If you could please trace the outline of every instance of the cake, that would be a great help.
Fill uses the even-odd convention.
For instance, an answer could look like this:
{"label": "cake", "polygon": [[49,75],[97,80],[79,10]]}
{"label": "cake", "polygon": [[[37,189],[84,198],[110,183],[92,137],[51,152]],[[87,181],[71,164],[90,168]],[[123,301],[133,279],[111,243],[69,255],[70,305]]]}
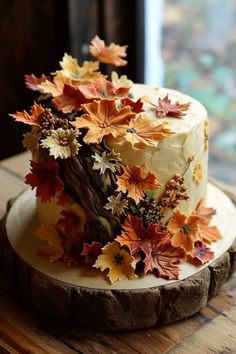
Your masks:
{"label": "cake", "polygon": [[197,266],[207,262],[215,256],[209,245],[221,238],[220,231],[209,223],[216,210],[205,205],[207,188],[208,134],[208,122],[206,110],[198,101],[175,90],[132,83],[125,75],[120,76],[114,71],[109,78],[99,71],[99,62],[119,66],[126,65],[126,46],[120,46],[113,43],[108,46],[97,35],[90,43],[89,50],[95,61],[85,61],[80,67],[77,61],[66,53],[60,63],[60,69],[47,76],[36,77],[32,74],[25,77],[27,87],[40,93],[29,111],[12,113],[13,118],[31,126],[31,131],[24,135],[23,146],[32,151],[31,170],[26,177],[26,183],[36,189],[38,225],[34,236],[43,242],[35,257],[47,257],[50,262],[64,262],[66,266],[75,265],[99,268],[111,283],[124,278],[142,277],[151,272],[156,276],[172,280],[179,277],[179,262],[190,262]]}

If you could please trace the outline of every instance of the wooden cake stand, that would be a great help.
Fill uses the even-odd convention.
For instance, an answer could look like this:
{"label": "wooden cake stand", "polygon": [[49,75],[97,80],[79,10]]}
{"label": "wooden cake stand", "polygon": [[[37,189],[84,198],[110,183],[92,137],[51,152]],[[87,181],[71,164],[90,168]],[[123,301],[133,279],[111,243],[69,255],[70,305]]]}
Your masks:
{"label": "wooden cake stand", "polygon": [[35,256],[39,243],[33,233],[37,226],[36,209],[36,201],[32,191],[26,190],[13,203],[9,203],[6,215],[2,221],[0,243],[0,260],[9,278],[14,285],[18,295],[24,302],[32,304],[38,314],[47,321],[51,321],[64,326],[89,328],[103,330],[130,330],[148,327],[158,324],[167,324],[193,315],[206,305],[209,299],[213,297],[236,268],[236,243],[234,242],[236,233],[236,210],[229,198],[219,189],[209,183],[207,205],[217,209],[217,214],[213,220],[213,224],[218,226],[223,236],[221,240],[211,245],[215,253],[215,259],[202,266],[198,267],[185,263],[180,266],[180,281],[169,281],[155,277],[151,274],[141,278],[123,280],[112,285],[107,282],[102,273],[97,270],[84,267],[68,267],[62,263],[50,263],[47,259]]}

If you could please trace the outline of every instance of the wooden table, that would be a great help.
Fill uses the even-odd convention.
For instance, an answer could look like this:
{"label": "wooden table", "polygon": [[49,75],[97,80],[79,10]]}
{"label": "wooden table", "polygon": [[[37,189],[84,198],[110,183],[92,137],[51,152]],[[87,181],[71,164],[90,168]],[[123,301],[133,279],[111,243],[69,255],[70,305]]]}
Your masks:
{"label": "wooden table", "polygon": [[[75,353],[103,354],[108,353],[133,354],[137,353],[144,354],[164,353],[191,354],[236,353],[236,272],[223,287],[218,295],[210,301],[206,307],[193,317],[161,328],[156,327],[139,331],[112,334],[99,332],[76,332],[63,333],[59,336],[51,334],[39,325],[32,313],[19,303],[13,295],[12,289],[6,278],[0,274],[0,353],[30,353],[41,354],[51,353],[55,354],[60,353],[66,354]],[[0,199],[0,212],[2,217],[5,210],[6,202],[26,188],[23,181],[25,175],[29,170],[29,162],[30,156],[27,152],[0,162],[0,184],[1,188]],[[233,188],[222,185],[236,202],[236,192]]]}

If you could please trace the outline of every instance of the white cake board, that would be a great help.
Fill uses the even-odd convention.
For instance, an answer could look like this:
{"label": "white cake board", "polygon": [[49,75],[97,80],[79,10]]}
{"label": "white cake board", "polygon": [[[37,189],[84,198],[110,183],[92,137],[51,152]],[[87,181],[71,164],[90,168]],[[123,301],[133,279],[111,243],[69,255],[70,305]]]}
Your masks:
{"label": "white cake board", "polygon": [[[151,274],[149,274],[141,278],[137,278],[130,280],[124,279],[111,285],[100,271],[86,266],[67,266],[62,262],[57,262],[51,263],[45,258],[36,256],[36,251],[42,243],[35,238],[34,231],[37,227],[36,204],[36,199],[32,190],[27,190],[19,196],[11,208],[7,218],[6,229],[9,241],[16,254],[32,267],[47,276],[70,285],[95,289],[106,289],[110,290],[115,289],[133,290],[157,287],[172,283],[178,282],[178,280],[170,281],[164,279],[158,278]],[[215,208],[217,212],[212,221],[212,224],[217,226],[224,238],[210,245],[215,254],[213,261],[197,267],[188,263],[184,263],[180,265],[180,273],[179,280],[185,279],[197,273],[206,267],[226,252],[230,247],[234,241],[236,233],[236,211],[234,206],[228,197],[223,192],[213,185],[208,184],[208,189],[207,206]]]}

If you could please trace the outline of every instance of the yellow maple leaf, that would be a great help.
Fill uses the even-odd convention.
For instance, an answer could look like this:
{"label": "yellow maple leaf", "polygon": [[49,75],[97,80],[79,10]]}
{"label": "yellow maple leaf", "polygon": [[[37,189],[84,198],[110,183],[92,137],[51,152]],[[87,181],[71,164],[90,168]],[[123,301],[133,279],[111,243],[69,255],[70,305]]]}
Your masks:
{"label": "yellow maple leaf", "polygon": [[108,243],[105,247],[102,248],[102,254],[98,258],[96,262],[93,267],[102,269],[101,271],[109,270],[107,275],[111,283],[111,284],[122,279],[126,276],[130,279],[134,277],[134,272],[135,268],[133,266],[134,259],[126,250],[121,248],[117,242],[113,241],[112,243]]}

